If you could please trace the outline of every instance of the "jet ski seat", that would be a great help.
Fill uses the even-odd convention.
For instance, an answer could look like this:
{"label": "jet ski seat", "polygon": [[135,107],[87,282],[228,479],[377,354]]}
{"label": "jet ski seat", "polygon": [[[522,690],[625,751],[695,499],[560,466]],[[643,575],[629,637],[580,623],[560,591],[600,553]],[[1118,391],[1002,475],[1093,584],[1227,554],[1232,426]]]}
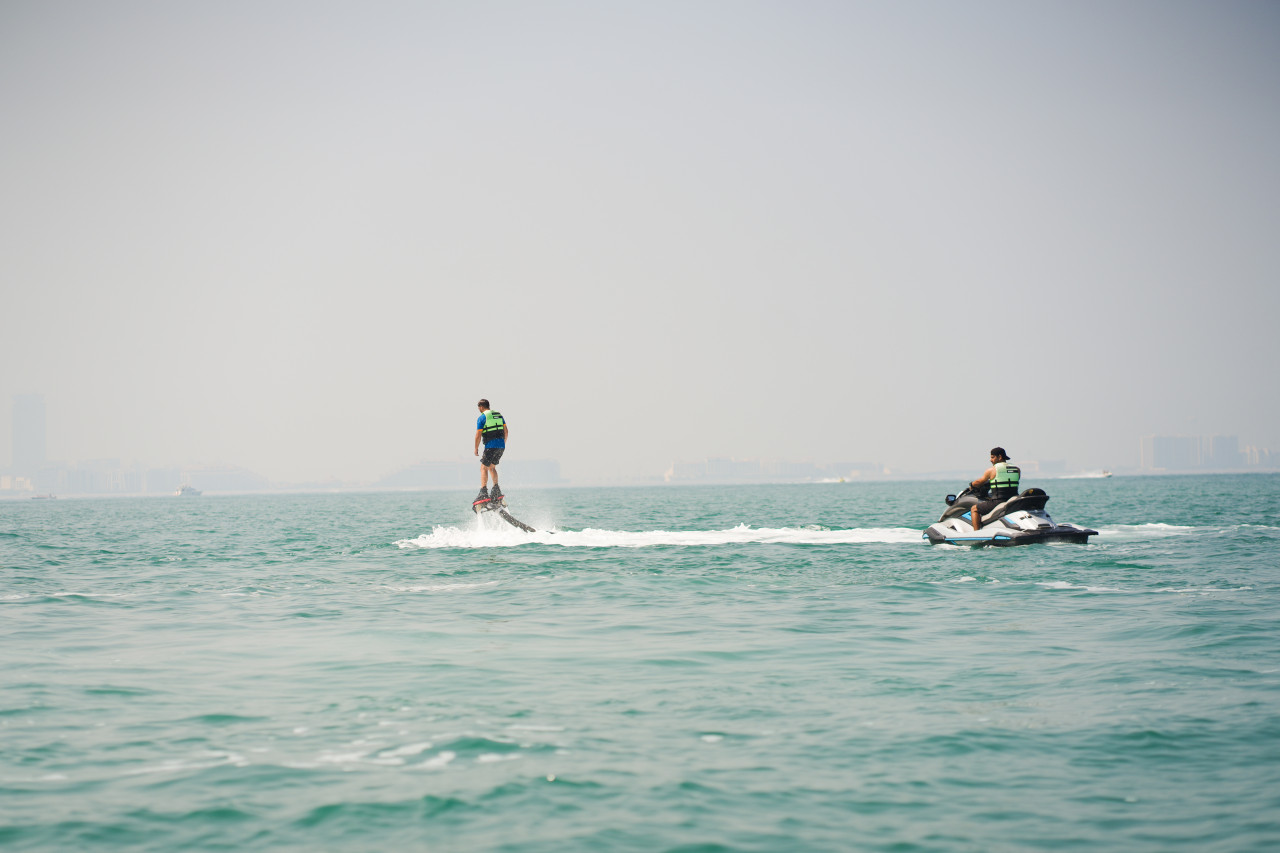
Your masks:
{"label": "jet ski seat", "polygon": [[[1030,488],[1005,500],[982,514],[982,523],[986,524],[996,520],[1012,512],[1022,510],[1043,510],[1049,498],[1049,494],[1038,488]],[[976,495],[971,494],[958,498],[943,514],[941,520],[963,515],[980,502]]]}
{"label": "jet ski seat", "polygon": [[982,516],[982,522],[987,523],[996,520],[1012,512],[1023,510],[1044,510],[1049,497],[1043,490],[1036,488],[1030,488],[1017,495],[1010,497]]}

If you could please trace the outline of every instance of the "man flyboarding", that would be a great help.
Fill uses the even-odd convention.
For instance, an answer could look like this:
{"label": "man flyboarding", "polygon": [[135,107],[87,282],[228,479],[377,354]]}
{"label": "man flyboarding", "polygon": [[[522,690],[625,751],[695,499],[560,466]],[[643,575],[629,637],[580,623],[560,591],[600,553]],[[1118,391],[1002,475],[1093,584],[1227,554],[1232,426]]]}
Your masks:
{"label": "man flyboarding", "polygon": [[[483,398],[478,401],[479,416],[476,425],[474,447],[475,455],[480,456],[480,445],[484,442],[484,453],[481,459],[481,488],[473,505],[477,507],[486,502],[500,502],[503,497],[498,481],[497,466],[505,449],[505,442],[509,432],[506,422],[501,413],[490,410],[489,401]],[[487,484],[490,474],[493,479],[492,491],[488,490]]]}

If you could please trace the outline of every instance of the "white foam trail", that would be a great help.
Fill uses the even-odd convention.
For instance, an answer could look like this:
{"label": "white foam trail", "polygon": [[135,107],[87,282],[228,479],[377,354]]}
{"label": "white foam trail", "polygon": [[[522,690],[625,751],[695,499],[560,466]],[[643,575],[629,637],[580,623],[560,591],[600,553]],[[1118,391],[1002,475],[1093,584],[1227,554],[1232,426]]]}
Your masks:
{"label": "white foam trail", "polygon": [[1146,538],[1153,537],[1183,535],[1194,532],[1197,528],[1189,526],[1184,526],[1161,523],[1149,523],[1145,524],[1125,525],[1112,526],[1099,528],[1100,534],[1110,537]]}
{"label": "white foam trail", "polygon": [[878,528],[829,530],[818,528],[753,528],[744,524],[727,530],[705,531],[613,531],[587,528],[581,531],[565,531],[526,533],[513,528],[509,531],[465,529],[436,526],[431,533],[394,542],[401,549],[416,549],[510,547],[535,543],[565,547],[613,548],[636,548],[660,546],[708,547],[735,544],[790,544],[813,545],[837,544],[900,543],[920,544],[921,530],[908,528]]}

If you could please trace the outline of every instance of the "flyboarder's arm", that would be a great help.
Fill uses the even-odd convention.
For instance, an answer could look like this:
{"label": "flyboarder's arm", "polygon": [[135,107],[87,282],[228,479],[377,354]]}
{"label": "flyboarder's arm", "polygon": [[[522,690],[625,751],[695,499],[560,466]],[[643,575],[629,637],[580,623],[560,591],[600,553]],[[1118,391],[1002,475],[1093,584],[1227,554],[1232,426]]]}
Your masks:
{"label": "flyboarder's arm", "polygon": [[475,434],[474,451],[474,455],[479,456],[479,449],[481,441],[482,433],[482,429],[477,429]]}

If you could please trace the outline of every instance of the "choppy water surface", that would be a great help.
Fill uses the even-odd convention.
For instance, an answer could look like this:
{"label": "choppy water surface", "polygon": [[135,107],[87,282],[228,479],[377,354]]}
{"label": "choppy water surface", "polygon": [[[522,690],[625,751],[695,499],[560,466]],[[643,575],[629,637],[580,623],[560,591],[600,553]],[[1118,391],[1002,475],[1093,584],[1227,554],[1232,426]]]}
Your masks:
{"label": "choppy water surface", "polygon": [[927,546],[919,533],[940,512],[949,483],[524,491],[509,483],[511,511],[550,534],[477,527],[462,493],[20,501],[0,503],[0,844],[7,850],[880,850],[1276,850],[1280,839],[1280,476],[1046,480],[1053,517],[1102,530],[1093,544],[974,550]]}

